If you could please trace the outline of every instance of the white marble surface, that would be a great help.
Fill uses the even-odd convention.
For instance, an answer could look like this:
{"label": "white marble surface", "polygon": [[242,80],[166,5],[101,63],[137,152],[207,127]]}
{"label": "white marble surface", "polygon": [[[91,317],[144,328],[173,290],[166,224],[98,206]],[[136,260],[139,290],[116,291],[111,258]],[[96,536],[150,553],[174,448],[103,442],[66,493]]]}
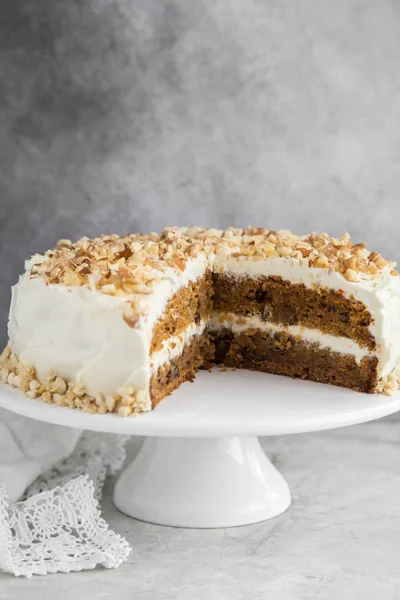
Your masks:
{"label": "white marble surface", "polygon": [[[155,526],[129,519],[115,510],[111,501],[112,481],[108,483],[103,504],[104,515],[115,530],[127,537],[134,549],[127,563],[115,571],[98,570],[66,575],[55,575],[24,580],[0,574],[0,600],[38,600],[44,598],[89,598],[95,600],[107,598],[151,600],[256,600],[270,598],[277,600],[374,600],[378,597],[385,600],[399,599],[400,571],[399,551],[400,537],[400,476],[399,471],[400,431],[395,420],[387,420],[336,431],[267,439],[263,440],[263,446],[290,483],[294,501],[288,512],[274,520],[251,526],[221,530],[189,530]],[[131,445],[131,454],[137,450],[140,439]]]}

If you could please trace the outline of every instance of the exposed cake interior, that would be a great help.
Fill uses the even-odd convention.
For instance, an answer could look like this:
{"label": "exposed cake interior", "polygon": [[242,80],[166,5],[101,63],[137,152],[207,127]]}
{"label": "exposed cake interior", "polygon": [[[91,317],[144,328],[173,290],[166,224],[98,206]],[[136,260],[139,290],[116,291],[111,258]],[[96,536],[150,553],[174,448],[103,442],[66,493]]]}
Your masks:
{"label": "exposed cake interior", "polygon": [[9,321],[9,346],[3,354],[0,374],[3,381],[19,387],[32,397],[40,396],[46,401],[97,412],[115,411],[124,416],[152,408],[183,382],[193,379],[198,369],[216,364],[256,370],[338,385],[369,393],[397,389],[400,348],[400,295],[399,278],[392,263],[358,245],[353,246],[348,235],[338,239],[314,235],[299,237],[286,231],[274,232],[259,229],[218,231],[195,228],[171,228],[158,235],[111,236],[77,242],[61,241],[55,250],[34,257],[26,264],[26,272],[14,288]]}

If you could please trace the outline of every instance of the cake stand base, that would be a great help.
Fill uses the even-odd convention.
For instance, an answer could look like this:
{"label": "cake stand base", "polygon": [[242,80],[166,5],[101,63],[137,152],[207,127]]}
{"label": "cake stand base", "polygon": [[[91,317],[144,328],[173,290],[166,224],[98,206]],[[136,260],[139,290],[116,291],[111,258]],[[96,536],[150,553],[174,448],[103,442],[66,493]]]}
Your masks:
{"label": "cake stand base", "polygon": [[285,480],[268,459],[262,449],[257,437],[227,437],[182,439],[178,438],[149,437],[145,441],[137,457],[121,475],[115,487],[114,502],[117,508],[124,513],[137,519],[166,526],[200,528],[229,527],[259,522],[279,515],[289,507],[291,500],[289,488]]}

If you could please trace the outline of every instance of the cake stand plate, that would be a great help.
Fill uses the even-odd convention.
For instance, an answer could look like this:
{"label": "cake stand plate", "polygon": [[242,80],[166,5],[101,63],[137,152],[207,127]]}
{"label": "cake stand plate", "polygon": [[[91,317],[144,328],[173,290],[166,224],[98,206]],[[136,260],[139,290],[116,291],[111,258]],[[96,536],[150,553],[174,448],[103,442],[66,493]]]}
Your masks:
{"label": "cake stand plate", "polygon": [[119,477],[114,490],[114,503],[120,511],[138,519],[163,525],[201,528],[234,526],[254,523],[277,516],[288,508],[291,501],[289,488],[285,480],[264,454],[257,437],[319,431],[362,423],[384,417],[400,410],[400,393],[390,396],[363,394],[336,387],[243,370],[225,372],[215,369],[210,373],[205,371],[198,374],[195,383],[185,383],[152,412],[133,418],[122,418],[116,415],[93,415],[27,398],[18,390],[0,384],[0,406],[30,418],[59,425],[104,432],[148,436],[137,456]]}

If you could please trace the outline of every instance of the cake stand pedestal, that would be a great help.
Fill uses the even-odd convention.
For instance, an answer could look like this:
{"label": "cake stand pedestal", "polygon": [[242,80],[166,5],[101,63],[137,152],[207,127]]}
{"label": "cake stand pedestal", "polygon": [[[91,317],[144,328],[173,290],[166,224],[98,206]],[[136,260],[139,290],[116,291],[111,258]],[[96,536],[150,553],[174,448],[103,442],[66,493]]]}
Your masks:
{"label": "cake stand pedestal", "polygon": [[200,528],[227,527],[254,523],[277,516],[288,508],[291,501],[289,488],[285,480],[264,454],[257,437],[268,435],[272,436],[325,430],[362,423],[383,417],[400,410],[400,393],[390,396],[360,394],[346,389],[244,370],[224,372],[215,369],[211,372],[199,372],[194,384],[184,384],[152,412],[133,418],[122,418],[115,415],[93,415],[27,398],[17,390],[0,384],[0,406],[27,417],[59,425],[104,432],[148,436],[138,455],[119,477],[114,490],[114,501],[117,508],[131,517],[163,525]]}

